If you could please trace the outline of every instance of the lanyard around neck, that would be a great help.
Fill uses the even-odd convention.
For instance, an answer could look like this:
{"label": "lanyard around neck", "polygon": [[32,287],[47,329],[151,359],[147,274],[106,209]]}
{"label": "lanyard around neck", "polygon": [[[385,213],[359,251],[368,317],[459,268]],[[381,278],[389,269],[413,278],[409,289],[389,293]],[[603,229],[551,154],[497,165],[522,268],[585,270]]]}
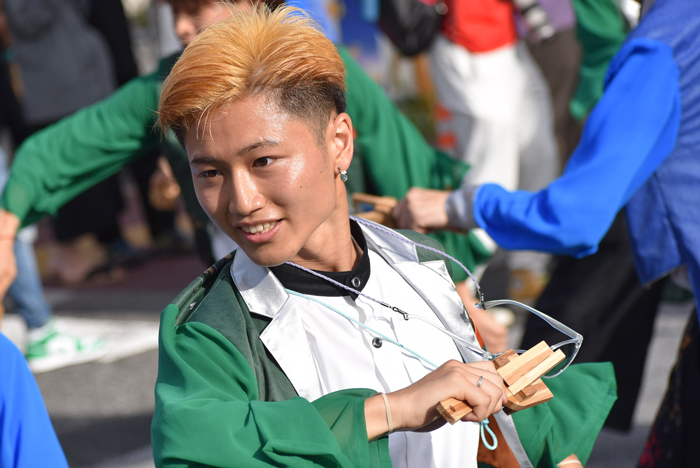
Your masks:
{"label": "lanyard around neck", "polygon": [[[297,268],[310,274],[333,284],[354,294],[365,298],[402,315],[405,321],[414,318],[424,322],[441,332],[446,334],[456,341],[487,360],[491,360],[497,356],[470,343],[464,339],[439,326],[419,316],[407,312],[397,307],[375,298],[363,292],[348,286],[318,272],[297,264],[290,262],[286,262],[287,264]],[[389,229],[384,227],[353,216],[351,216],[351,219],[361,224],[388,234],[406,243],[435,252],[453,261],[461,267],[474,281],[482,305],[483,307],[483,294],[481,293],[479,284],[470,271],[460,262],[451,256],[437,249],[417,243],[398,234]],[[327,304],[320,303],[328,308]],[[300,293],[295,293],[295,295],[300,295]],[[316,302],[321,302],[313,299]]]}

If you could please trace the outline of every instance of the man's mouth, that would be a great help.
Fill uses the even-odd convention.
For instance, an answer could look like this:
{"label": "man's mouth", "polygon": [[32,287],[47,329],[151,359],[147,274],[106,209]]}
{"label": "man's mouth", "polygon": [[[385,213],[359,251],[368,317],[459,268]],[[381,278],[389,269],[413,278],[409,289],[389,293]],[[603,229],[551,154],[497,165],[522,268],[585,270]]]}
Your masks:
{"label": "man's mouth", "polygon": [[239,227],[245,232],[251,234],[263,234],[269,231],[275,227],[279,222],[276,221],[272,222],[268,222],[260,224],[254,225],[245,225]]}

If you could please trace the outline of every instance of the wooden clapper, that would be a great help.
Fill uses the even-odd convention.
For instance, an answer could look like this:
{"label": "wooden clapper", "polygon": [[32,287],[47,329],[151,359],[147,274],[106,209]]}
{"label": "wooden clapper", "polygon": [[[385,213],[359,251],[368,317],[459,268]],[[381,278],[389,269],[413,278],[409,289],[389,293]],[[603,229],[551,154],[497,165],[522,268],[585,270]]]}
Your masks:
{"label": "wooden clapper", "polygon": [[[544,375],[565,359],[565,354],[560,350],[554,351],[543,341],[521,355],[511,349],[500,355],[493,361],[498,372],[505,382],[508,401],[503,410],[508,414],[528,408],[550,400],[554,396],[541,379]],[[473,410],[466,402],[451,398],[440,402],[435,406],[442,416],[451,424],[455,423]]]}
{"label": "wooden clapper", "polygon": [[[372,221],[390,228],[398,228],[397,224],[392,215],[392,210],[398,203],[397,198],[386,196],[378,196],[361,193],[354,193],[352,196],[353,205],[357,216]],[[360,211],[361,205],[371,206],[372,211]]]}

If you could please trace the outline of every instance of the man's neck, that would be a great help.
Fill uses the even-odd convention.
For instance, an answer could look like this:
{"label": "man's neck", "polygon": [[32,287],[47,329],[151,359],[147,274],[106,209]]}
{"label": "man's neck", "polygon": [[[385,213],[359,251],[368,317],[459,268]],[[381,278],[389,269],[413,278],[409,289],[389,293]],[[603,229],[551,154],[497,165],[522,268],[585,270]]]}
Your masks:
{"label": "man's neck", "polygon": [[358,261],[361,254],[353,242],[350,230],[349,213],[337,209],[312,235],[291,262],[318,271],[331,271],[335,272],[352,270]]}

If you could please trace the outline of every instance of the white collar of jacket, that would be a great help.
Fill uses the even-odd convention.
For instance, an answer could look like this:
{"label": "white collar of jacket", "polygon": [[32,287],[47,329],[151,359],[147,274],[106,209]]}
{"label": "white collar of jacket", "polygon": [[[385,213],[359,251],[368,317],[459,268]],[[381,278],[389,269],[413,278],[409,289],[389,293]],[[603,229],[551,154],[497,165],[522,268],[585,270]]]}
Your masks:
{"label": "white collar of jacket", "polygon": [[[281,284],[268,268],[257,265],[239,248],[231,266],[231,275],[251,313],[269,317],[271,322],[260,335],[261,340],[290,380],[299,395],[311,401],[323,396],[320,380],[300,315],[301,311],[289,301],[289,295]],[[380,255],[419,293],[448,330],[478,346],[478,342],[463,305],[443,261],[419,262],[415,246],[379,231],[362,225],[368,248]],[[500,411],[496,416],[500,428],[509,445],[522,467],[532,467],[520,443],[511,418]],[[456,344],[465,362],[475,361],[477,357],[474,353]]]}

